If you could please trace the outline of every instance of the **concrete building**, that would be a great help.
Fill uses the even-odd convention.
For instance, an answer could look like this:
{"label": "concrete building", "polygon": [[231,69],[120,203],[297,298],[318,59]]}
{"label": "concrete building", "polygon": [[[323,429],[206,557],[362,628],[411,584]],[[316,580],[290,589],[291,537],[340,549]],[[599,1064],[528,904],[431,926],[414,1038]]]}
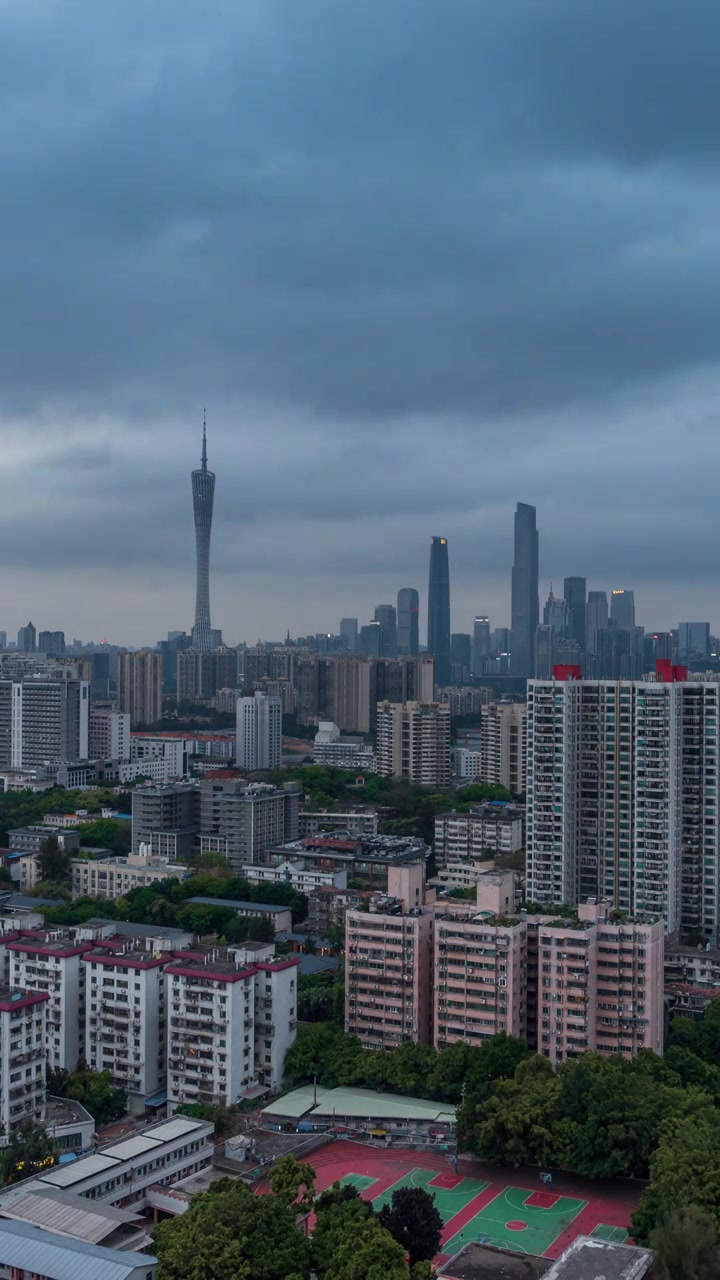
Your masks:
{"label": "concrete building", "polygon": [[171,879],[182,879],[191,874],[190,869],[164,859],[154,858],[140,853],[122,857],[111,857],[99,859],[75,858],[71,860],[71,889],[73,899],[80,897],[97,897],[113,900],[124,896],[134,888],[163,883]]}
{"label": "concrete building", "polygon": [[486,1038],[502,1032],[526,1040],[527,997],[526,986],[526,925],[515,913],[514,875],[511,871],[483,875],[477,882],[477,903],[474,913],[465,917],[455,912],[444,914],[439,904],[434,923],[433,1027],[435,1048],[441,1050],[459,1041],[478,1045]]}
{"label": "concrete building", "polygon": [[423,862],[388,869],[388,896],[373,898],[370,911],[349,910],[346,915],[346,1003],[345,1030],[347,1034],[356,1035],[366,1048],[391,1049],[408,1040],[430,1044],[432,1023],[431,990],[432,938],[433,916],[424,906],[425,867]]}
{"label": "concrete building", "polygon": [[15,828],[8,831],[8,843],[11,850],[38,853],[43,845],[50,835],[55,835],[58,842],[58,848],[62,851],[67,852],[77,849],[80,844],[81,832],[77,829],[50,831],[44,822],[21,828]]}
{"label": "concrete building", "polygon": [[130,759],[130,715],[126,712],[119,712],[107,709],[98,709],[91,707],[89,714],[89,758],[95,760],[125,761]]}
{"label": "concrete building", "polygon": [[346,769],[358,774],[374,773],[376,769],[376,760],[372,745],[366,744],[362,737],[342,737],[338,725],[328,721],[321,721],[314,739],[313,756],[314,763],[321,766]]}
{"label": "concrete building", "polygon": [[281,1081],[285,1054],[296,1035],[297,959],[274,960],[272,948],[259,943],[243,947],[214,950],[174,960],[168,967],[168,1101],[172,1110],[182,1102],[196,1102],[230,1106],[259,1085],[276,1091]]}
{"label": "concrete building", "polygon": [[154,725],[160,720],[162,711],[162,655],[151,650],[118,654],[118,709],[122,712],[129,714],[133,725]]}
{"label": "concrete building", "polygon": [[550,919],[539,923],[538,1051],[555,1065],[567,1058],[590,1051],[630,1058],[644,1048],[663,1053],[663,923],[661,917],[616,918],[605,903],[586,903],[579,906],[576,920]]}
{"label": "concrete building", "polygon": [[146,1097],[166,1085],[166,1027],[165,970],[170,960],[132,942],[115,940],[86,952],[81,959],[85,971],[87,1012],[85,1022],[84,1057],[94,1071],[110,1070],[114,1085],[127,1090],[131,1110],[143,1111]]}
{"label": "concrete building", "polygon": [[238,768],[252,772],[263,769],[279,769],[281,764],[282,728],[282,704],[279,698],[270,697],[257,691],[253,697],[240,697],[237,703],[237,732],[236,763]]}
{"label": "concrete building", "polygon": [[46,1053],[46,1015],[48,996],[46,992],[21,990],[3,983],[0,987],[0,1121],[3,1133],[10,1134],[27,1116],[38,1117],[43,1113],[45,1101]]}
{"label": "concrete building", "polygon": [[409,780],[413,783],[426,786],[444,786],[449,784],[451,776],[450,734],[450,710],[446,704],[413,702],[400,703],[383,702],[377,706],[377,773],[382,776]]}
{"label": "concrete building", "polygon": [[200,783],[200,852],[218,852],[226,856],[237,873],[246,865],[265,862],[268,849],[297,837],[299,808],[301,793],[297,784],[289,783],[282,788],[262,783],[250,783],[238,778],[225,779],[209,778]]}
{"label": "concrete building", "polygon": [[306,867],[326,871],[347,871],[349,880],[360,880],[368,891],[388,891],[389,875],[392,868],[421,861],[426,862],[430,854],[429,848],[421,838],[409,836],[326,835],[320,834],[274,847],[268,851],[267,861],[273,866],[302,857]]}
{"label": "concrete building", "polygon": [[85,681],[70,679],[52,679],[46,675],[13,682],[0,682],[0,766],[18,770],[88,758],[89,684]]}
{"label": "concrete building", "polygon": [[165,857],[171,861],[192,855],[200,825],[200,787],[190,783],[178,783],[166,786],[140,786],[133,791],[132,815],[132,852],[138,854],[143,846],[148,846],[153,857]]}
{"label": "concrete building", "polygon": [[437,815],[435,819],[435,854],[438,865],[444,865],[454,859],[480,859],[483,854],[508,855],[524,847],[524,808],[496,801],[472,806],[470,813],[451,812]]}
{"label": "concrete building", "polygon": [[214,697],[218,689],[238,687],[238,652],[234,649],[223,646],[213,650],[199,650],[193,647],[178,652],[176,662],[176,690],[178,702],[189,701],[208,701]]}
{"label": "concrete building", "polygon": [[528,896],[532,901],[577,903],[587,897],[603,897],[625,912],[663,915],[668,932],[696,932],[713,946],[718,941],[720,848],[717,802],[720,768],[717,726],[720,715],[720,683],[684,680],[685,670],[659,661],[656,681],[590,681],[573,678],[573,670],[557,669],[554,682],[530,682],[528,696],[528,803],[527,814]]}
{"label": "concrete building", "polygon": [[452,751],[453,767],[456,778],[469,782],[479,782],[482,778],[482,752],[463,747],[454,747]]}
{"label": "concrete building", "polygon": [[187,902],[192,905],[209,906],[232,909],[236,915],[243,917],[254,917],[267,920],[272,924],[275,934],[292,931],[292,915],[291,908],[278,903],[267,903],[201,895],[188,898]]}
{"label": "concrete building", "polygon": [[287,884],[299,892],[309,895],[322,886],[329,886],[344,890],[347,886],[347,871],[324,871],[314,868],[306,867],[304,860],[300,859],[296,861],[287,861],[274,866],[248,865],[241,868],[241,875],[251,883],[264,883]]}
{"label": "concrete building", "polygon": [[378,834],[379,817],[378,810],[373,807],[360,808],[348,806],[344,808],[340,806],[338,810],[301,810],[298,819],[298,835],[300,839],[322,833],[335,833],[373,836]]}
{"label": "concrete building", "polygon": [[72,941],[68,933],[58,929],[44,934],[18,937],[8,943],[6,949],[9,956],[9,984],[12,989],[46,995],[45,1048],[48,1068],[74,1070],[84,1049],[85,995],[85,972],[80,960],[88,949],[88,944]]}
{"label": "concrete building", "polygon": [[525,703],[495,702],[481,708],[482,739],[482,759],[481,782],[505,787],[516,795],[524,794],[526,783],[526,707]]}

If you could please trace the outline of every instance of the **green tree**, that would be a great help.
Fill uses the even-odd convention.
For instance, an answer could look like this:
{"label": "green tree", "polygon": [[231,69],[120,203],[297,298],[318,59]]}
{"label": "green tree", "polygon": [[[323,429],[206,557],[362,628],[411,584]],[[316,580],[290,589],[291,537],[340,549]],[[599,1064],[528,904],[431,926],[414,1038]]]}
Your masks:
{"label": "green tree", "polygon": [[153,1230],[154,1249],[159,1261],[159,1280],[288,1280],[292,1277],[303,1280],[309,1275],[310,1244],[307,1237],[295,1227],[295,1213],[272,1195],[257,1196],[241,1182],[223,1179],[193,1199],[187,1213],[162,1223]]}
{"label": "green tree", "polygon": [[336,1254],[346,1239],[356,1236],[362,1229],[369,1218],[373,1217],[373,1211],[370,1203],[361,1199],[355,1188],[344,1188],[337,1183],[318,1197],[315,1203],[316,1221],[312,1236],[312,1256],[313,1266],[322,1280],[329,1272]]}
{"label": "green tree", "polygon": [[294,1155],[289,1154],[277,1160],[269,1175],[269,1182],[273,1193],[281,1203],[287,1206],[296,1205],[310,1210],[314,1202],[315,1170],[309,1163],[298,1161]]}
{"label": "green tree", "polygon": [[368,1218],[358,1230],[343,1237],[334,1252],[329,1267],[324,1271],[317,1270],[320,1280],[409,1280],[409,1269],[405,1261],[405,1250],[375,1218]]}
{"label": "green tree", "polygon": [[56,1150],[55,1145],[43,1126],[36,1123],[32,1117],[25,1117],[10,1135],[8,1146],[0,1151],[0,1175],[5,1183],[13,1183],[24,1180],[53,1165],[56,1161]]}
{"label": "green tree", "polygon": [[443,1227],[443,1220],[435,1205],[435,1197],[420,1187],[402,1187],[392,1192],[391,1203],[382,1207],[377,1219],[403,1247],[404,1252],[408,1255],[411,1266],[420,1261],[432,1260],[439,1250]]}
{"label": "green tree", "polygon": [[90,1069],[82,1059],[67,1080],[64,1096],[77,1101],[87,1109],[98,1125],[104,1125],[125,1115],[127,1110],[127,1091],[113,1086],[111,1072],[107,1070],[96,1072]]}
{"label": "green tree", "polygon": [[120,856],[126,856],[130,851],[132,844],[131,823],[127,821],[107,818],[98,818],[95,822],[82,824],[80,843],[81,847],[99,847],[112,849],[114,853]]}
{"label": "green tree", "polygon": [[58,836],[52,833],[40,845],[38,864],[39,877],[42,882],[52,882],[62,886],[69,883],[71,875],[70,854],[60,849]]}
{"label": "green tree", "polygon": [[[716,1221],[720,1221],[720,1117],[717,1111],[706,1106],[702,1113],[668,1120],[661,1130],[659,1143],[650,1161],[651,1180],[632,1219],[631,1234],[638,1243],[648,1244],[653,1232],[671,1217],[675,1210],[693,1205],[709,1212]],[[698,1100],[707,1096],[699,1093]]]}
{"label": "green tree", "polygon": [[717,1220],[706,1210],[694,1205],[688,1205],[672,1211],[668,1218],[654,1230],[650,1238],[650,1245],[654,1252],[653,1273],[657,1280],[714,1280],[720,1273],[720,1234]]}

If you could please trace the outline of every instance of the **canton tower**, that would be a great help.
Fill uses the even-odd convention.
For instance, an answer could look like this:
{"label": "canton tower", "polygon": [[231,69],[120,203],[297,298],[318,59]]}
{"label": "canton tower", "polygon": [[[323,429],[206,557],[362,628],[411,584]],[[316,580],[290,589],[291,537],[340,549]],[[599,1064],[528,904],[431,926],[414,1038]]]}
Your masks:
{"label": "canton tower", "polygon": [[215,474],[207,469],[206,427],[204,418],[201,467],[191,473],[195,530],[196,538],[196,598],[195,621],[192,631],[192,643],[195,650],[208,651],[212,649],[212,639],[209,592],[209,561],[215,481]]}

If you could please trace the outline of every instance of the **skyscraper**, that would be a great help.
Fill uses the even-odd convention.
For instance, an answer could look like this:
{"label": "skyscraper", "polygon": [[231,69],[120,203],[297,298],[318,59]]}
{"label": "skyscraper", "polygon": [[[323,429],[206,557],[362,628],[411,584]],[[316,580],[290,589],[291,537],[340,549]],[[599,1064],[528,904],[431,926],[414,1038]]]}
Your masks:
{"label": "skyscraper", "polygon": [[568,613],[567,628],[567,636],[579,646],[580,653],[584,654],[586,650],[586,579],[582,577],[567,577],[564,581],[564,596]]}
{"label": "skyscraper", "polygon": [[634,591],[626,589],[612,589],[610,619],[616,627],[635,627],[635,614]]}
{"label": "skyscraper", "polygon": [[538,535],[536,523],[536,507],[523,503],[517,503],[514,530],[514,562],[512,570],[511,637],[511,671],[513,675],[530,676],[534,669],[534,641],[539,618],[538,575]]}
{"label": "skyscraper", "polygon": [[339,634],[346,640],[346,648],[348,652],[354,652],[356,648],[358,633],[358,618],[342,618],[340,622],[340,629]]}
{"label": "skyscraper", "polygon": [[449,684],[451,671],[450,656],[450,594],[448,545],[445,537],[434,536],[431,544],[428,601],[428,650],[433,654],[435,661],[435,681],[437,685]]}
{"label": "skyscraper", "polygon": [[211,623],[209,589],[209,561],[215,481],[215,476],[207,466],[206,430],[204,421],[201,468],[191,473],[196,544],[196,556],[197,566],[195,623],[192,630],[193,647],[201,651],[208,651],[214,647]]}
{"label": "skyscraper", "polygon": [[484,659],[489,657],[491,645],[489,616],[485,615],[479,615],[474,618],[472,657],[472,675],[481,675],[484,671]]}
{"label": "skyscraper", "polygon": [[381,625],[383,632],[383,639],[382,652],[384,656],[392,657],[397,656],[397,616],[395,606],[391,605],[379,605],[375,607],[374,620]]}
{"label": "skyscraper", "polygon": [[417,655],[419,651],[419,596],[417,590],[413,588],[403,588],[398,592],[397,603],[397,641],[399,654]]}
{"label": "skyscraper", "polygon": [[160,653],[145,650],[119,654],[118,665],[118,710],[130,714],[132,724],[155,724],[161,718],[162,698],[162,662]]}
{"label": "skyscraper", "polygon": [[608,626],[608,606],[607,593],[603,591],[590,591],[588,594],[586,610],[586,652],[595,656],[598,652],[597,633],[606,631]]}

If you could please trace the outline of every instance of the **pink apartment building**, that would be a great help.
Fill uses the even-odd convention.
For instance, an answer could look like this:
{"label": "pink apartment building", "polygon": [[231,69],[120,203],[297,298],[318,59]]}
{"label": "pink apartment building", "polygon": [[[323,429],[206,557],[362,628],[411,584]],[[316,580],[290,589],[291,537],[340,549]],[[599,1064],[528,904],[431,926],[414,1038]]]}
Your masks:
{"label": "pink apartment building", "polygon": [[349,910],[346,915],[346,983],[347,989],[345,1029],[348,1034],[356,1035],[367,1048],[382,1049],[395,1047],[404,1041],[431,1043],[431,967],[433,914],[424,905],[425,865],[418,863],[388,868],[388,894],[375,896],[368,911]]}

